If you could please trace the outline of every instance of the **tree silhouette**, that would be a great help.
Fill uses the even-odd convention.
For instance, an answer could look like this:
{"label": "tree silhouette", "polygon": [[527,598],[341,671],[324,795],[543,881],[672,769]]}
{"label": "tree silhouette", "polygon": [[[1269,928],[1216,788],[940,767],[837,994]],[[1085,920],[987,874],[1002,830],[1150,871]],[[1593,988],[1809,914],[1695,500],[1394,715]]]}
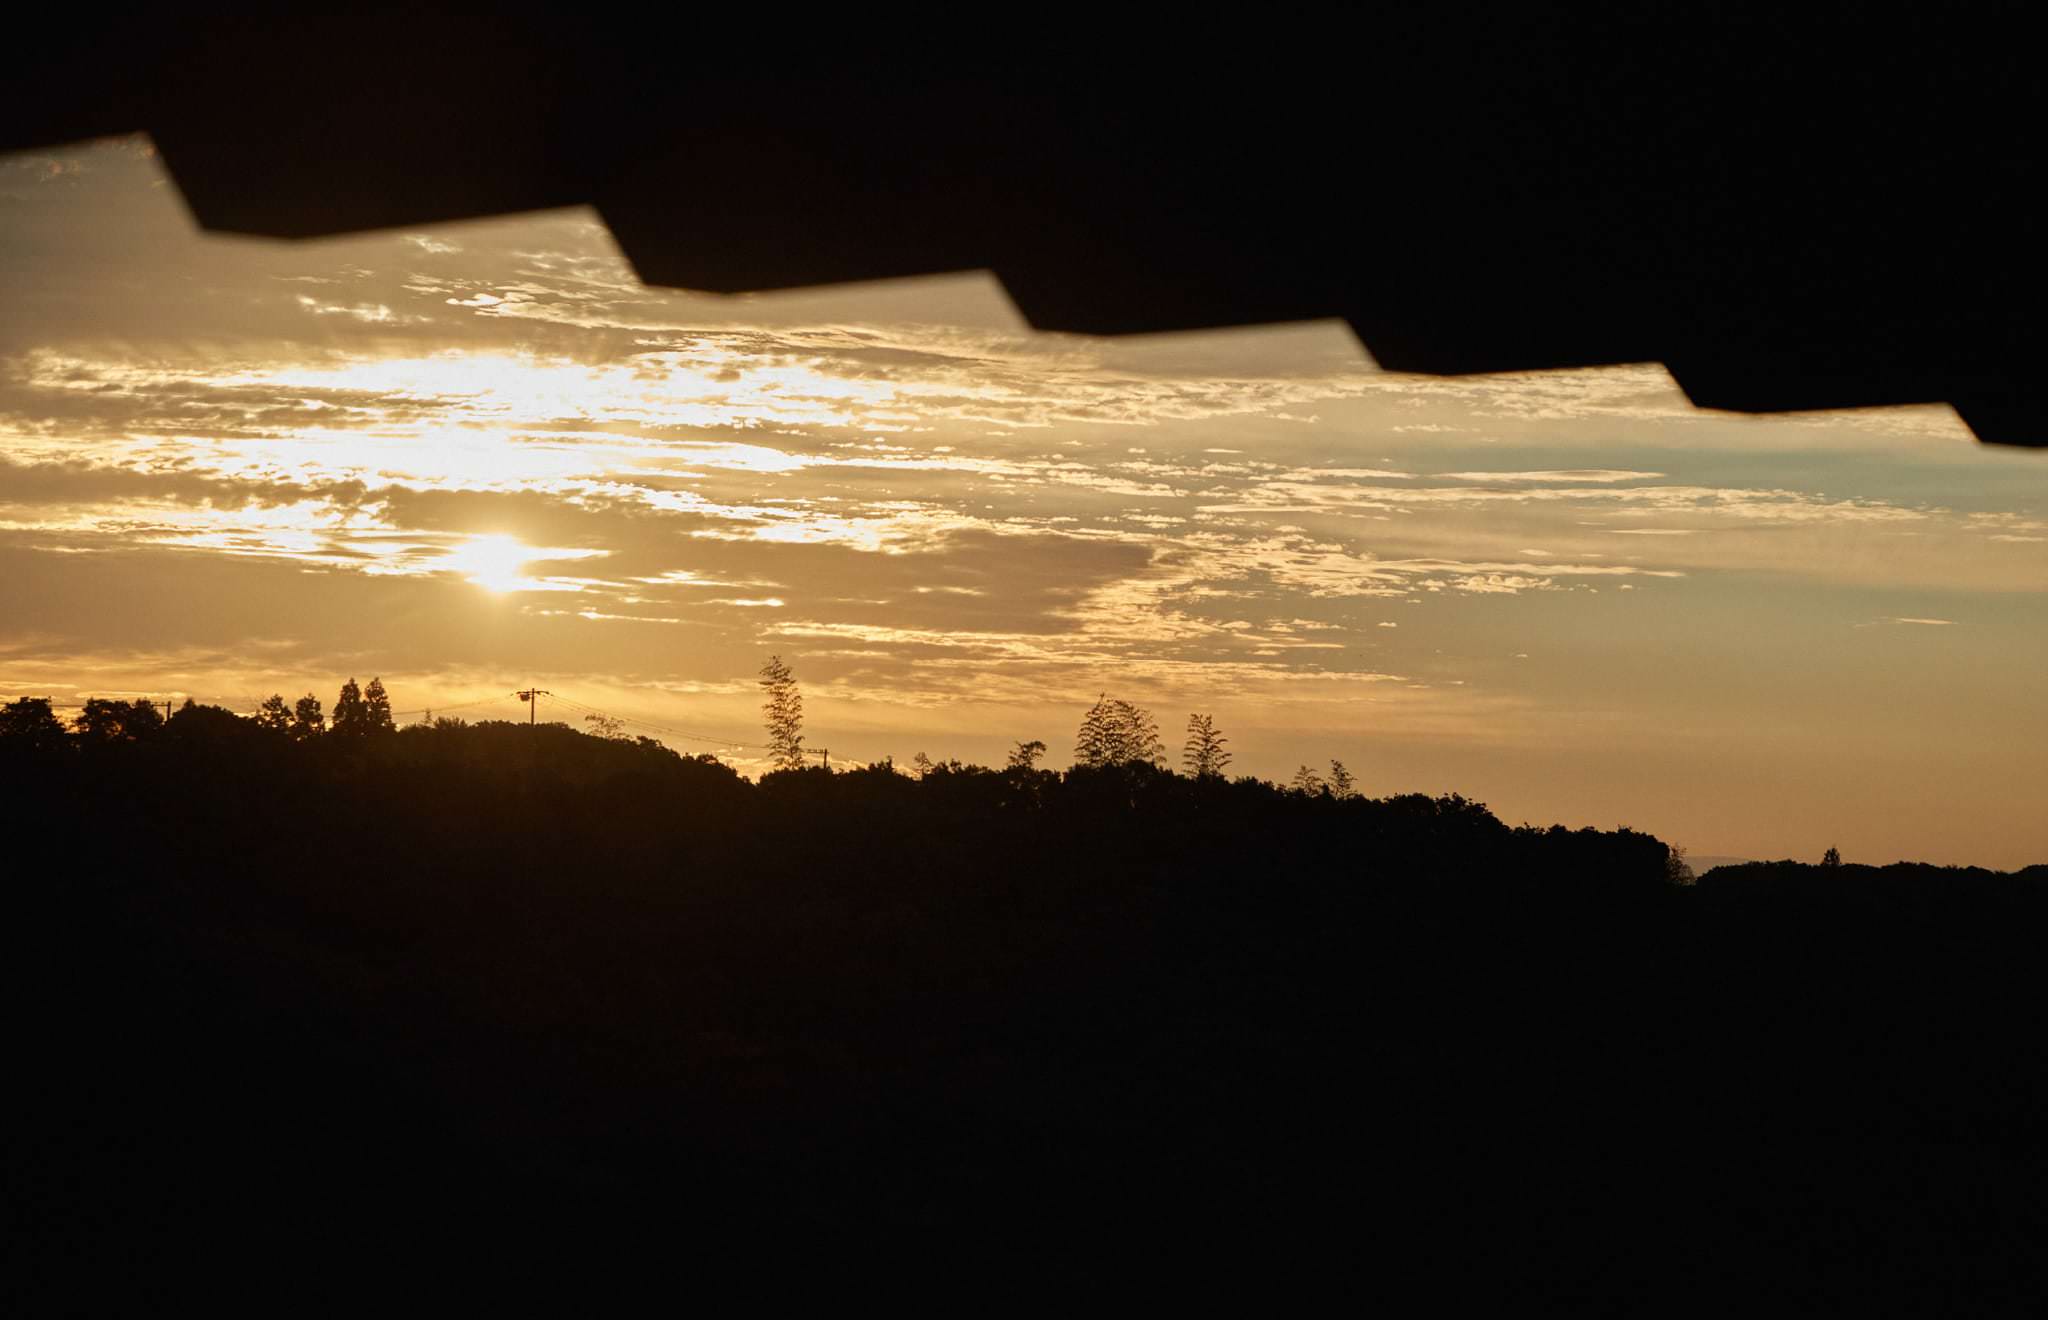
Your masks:
{"label": "tree silhouette", "polygon": [[241,747],[250,739],[264,736],[252,730],[250,722],[229,709],[215,705],[203,705],[188,697],[165,724],[166,734],[188,752],[196,748],[210,748],[224,757],[234,757],[230,749]]}
{"label": "tree silhouette", "polygon": [[1157,764],[1164,750],[1158,737],[1156,721],[1148,711],[1120,699],[1110,699],[1104,693],[1087,713],[1077,733],[1074,755],[1077,764],[1091,769],[1131,763]]}
{"label": "tree silhouette", "polygon": [[111,699],[90,698],[73,724],[82,742],[103,743],[137,741],[152,736],[163,728],[164,718],[154,704],[143,698],[128,702]]}
{"label": "tree silhouette", "polygon": [[1289,786],[1291,791],[1307,795],[1314,795],[1323,791],[1324,785],[1321,779],[1311,767],[1302,764],[1298,769]]}
{"label": "tree silhouette", "polygon": [[1005,767],[1014,770],[1034,770],[1037,760],[1047,751],[1046,744],[1041,740],[1018,741],[1009,754]]}
{"label": "tree silhouette", "polygon": [[97,698],[88,698],[79,714],[73,717],[72,728],[82,743],[115,741],[119,736],[122,713],[126,711],[126,703]]}
{"label": "tree silhouette", "polygon": [[913,758],[911,764],[911,772],[914,777],[921,780],[929,776],[935,768],[934,764],[925,752],[919,751]]}
{"label": "tree silhouette", "polygon": [[351,677],[340,689],[332,714],[330,732],[337,737],[353,739],[367,736],[371,730],[369,711],[356,681]]}
{"label": "tree silhouette", "polygon": [[776,769],[800,769],[805,764],[802,743],[802,702],[800,692],[791,670],[777,655],[772,655],[760,672],[760,683],[765,693],[763,712],[771,758]]}
{"label": "tree silhouette", "polygon": [[597,713],[584,715],[584,722],[590,726],[590,733],[595,736],[609,740],[624,740],[627,736],[623,730],[623,721],[616,717]]}
{"label": "tree silhouette", "polygon": [[380,678],[374,677],[362,694],[368,732],[374,734],[395,732],[390,700]]}
{"label": "tree silhouette", "polygon": [[253,718],[258,727],[280,734],[289,734],[293,721],[292,712],[280,694],[273,694],[262,702]]}
{"label": "tree silhouette", "polygon": [[43,753],[52,752],[68,746],[68,737],[62,724],[54,714],[48,698],[22,698],[0,707],[0,741],[16,747]]}
{"label": "tree silhouette", "polygon": [[1333,795],[1339,798],[1348,798],[1354,795],[1354,778],[1340,760],[1332,759],[1330,765],[1329,786]]}
{"label": "tree silhouette", "polygon": [[1828,867],[1837,867],[1842,864],[1839,852],[1835,847],[1829,847],[1824,854],[1820,865]]}
{"label": "tree silhouette", "polygon": [[1187,727],[1187,737],[1183,753],[1183,767],[1189,776],[1197,779],[1220,777],[1231,759],[1231,754],[1223,748],[1228,739],[1216,731],[1212,715],[1190,714]]}
{"label": "tree silhouette", "polygon": [[304,742],[320,737],[326,730],[326,723],[321,704],[313,694],[307,693],[295,703],[289,733],[294,741]]}

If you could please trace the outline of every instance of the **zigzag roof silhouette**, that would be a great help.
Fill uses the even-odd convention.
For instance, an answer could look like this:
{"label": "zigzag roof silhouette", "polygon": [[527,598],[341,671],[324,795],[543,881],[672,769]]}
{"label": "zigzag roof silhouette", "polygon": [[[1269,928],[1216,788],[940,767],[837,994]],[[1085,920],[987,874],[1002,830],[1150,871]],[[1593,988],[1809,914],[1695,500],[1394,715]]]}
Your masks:
{"label": "zigzag roof silhouette", "polygon": [[1235,28],[1116,30],[1101,16],[1008,31],[820,31],[803,42],[761,13],[669,16],[588,7],[461,15],[412,11],[246,15],[70,12],[15,31],[31,59],[0,93],[0,150],[148,130],[200,223],[211,230],[299,238],[592,202],[649,283],[730,292],[991,268],[1033,326],[1118,335],[1341,316],[1386,369],[1445,374],[1662,361],[1697,405],[1756,412],[1948,401],[1984,441],[2048,444],[2024,320],[2041,292],[2030,48],[2002,26],[1932,17],[1878,27],[1856,13],[1752,20],[1709,10],[1526,15],[1372,13],[1282,28],[1282,15],[1248,16]]}

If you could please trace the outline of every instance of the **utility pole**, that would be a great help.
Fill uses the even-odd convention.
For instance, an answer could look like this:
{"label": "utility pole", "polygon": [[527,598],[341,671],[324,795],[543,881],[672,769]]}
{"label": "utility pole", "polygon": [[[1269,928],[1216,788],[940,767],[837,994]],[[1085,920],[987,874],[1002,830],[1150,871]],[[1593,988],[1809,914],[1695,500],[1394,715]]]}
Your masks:
{"label": "utility pole", "polygon": [[529,704],[529,725],[530,729],[535,726],[537,711],[537,697],[544,695],[554,695],[552,692],[535,688],[530,688],[512,694],[517,698]]}

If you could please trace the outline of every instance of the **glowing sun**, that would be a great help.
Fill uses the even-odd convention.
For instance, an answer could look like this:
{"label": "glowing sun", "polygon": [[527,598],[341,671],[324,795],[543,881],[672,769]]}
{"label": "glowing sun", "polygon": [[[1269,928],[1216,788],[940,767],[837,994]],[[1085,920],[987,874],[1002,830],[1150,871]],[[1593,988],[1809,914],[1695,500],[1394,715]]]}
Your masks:
{"label": "glowing sun", "polygon": [[460,573],[473,583],[495,593],[541,590],[580,590],[579,584],[555,579],[538,579],[525,576],[526,565],[542,560],[579,559],[604,553],[596,550],[540,547],[529,546],[509,535],[493,534],[473,537],[441,558],[437,567]]}

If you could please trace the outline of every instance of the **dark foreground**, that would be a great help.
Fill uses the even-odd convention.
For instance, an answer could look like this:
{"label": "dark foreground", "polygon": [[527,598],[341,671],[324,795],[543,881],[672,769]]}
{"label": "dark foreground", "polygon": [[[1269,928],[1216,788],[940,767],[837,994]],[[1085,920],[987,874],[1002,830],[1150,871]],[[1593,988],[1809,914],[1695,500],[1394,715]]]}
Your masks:
{"label": "dark foreground", "polygon": [[718,767],[552,729],[413,730],[373,742],[301,747],[190,719],[152,744],[8,754],[10,1039],[9,1206],[15,1289],[47,1311],[236,1291],[313,1308],[429,1269],[468,1297],[564,1272],[591,1301],[648,1274],[696,1297],[742,1280],[759,1297],[880,1277],[909,1290],[964,1274],[974,1306],[1110,1272],[1152,1294],[1328,1294],[1355,1304],[1575,1303],[1601,1313],[1724,1314],[1729,1306],[2022,1315],[2047,1294],[2048,1004],[2038,971],[2048,874],[1763,864],[1669,886],[1663,844],[1644,835],[1513,831],[1459,798],[1340,802],[1146,772],[782,775],[757,789]]}

